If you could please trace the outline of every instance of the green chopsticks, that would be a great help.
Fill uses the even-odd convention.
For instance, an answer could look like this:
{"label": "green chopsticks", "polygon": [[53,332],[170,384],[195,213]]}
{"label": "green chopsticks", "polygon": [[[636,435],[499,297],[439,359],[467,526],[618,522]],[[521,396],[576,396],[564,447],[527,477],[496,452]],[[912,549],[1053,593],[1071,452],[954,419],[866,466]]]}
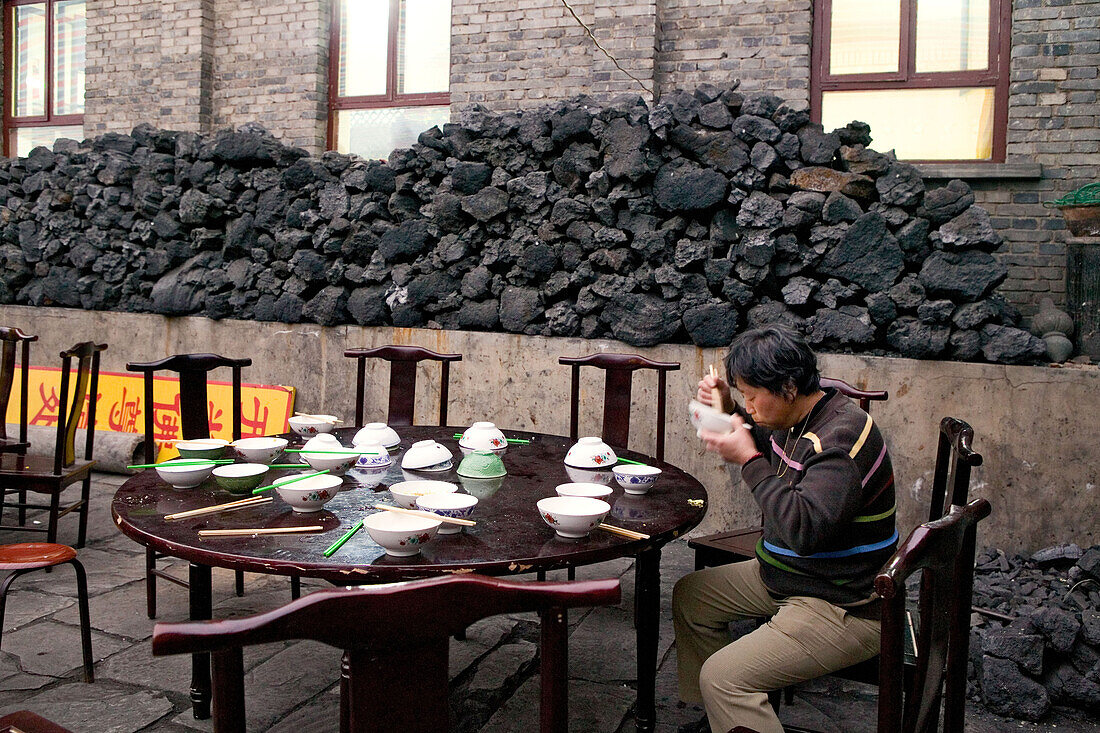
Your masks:
{"label": "green chopsticks", "polygon": [[360,519],[357,523],[350,528],[344,535],[323,551],[323,557],[329,557],[342,547],[342,546],[364,526],[364,520]]}
{"label": "green chopsticks", "polygon": [[296,449],[286,449],[283,451],[287,453],[298,454],[302,453],[319,454],[346,455],[356,454],[357,455],[380,455],[382,454],[374,451],[369,452],[351,448],[340,450],[318,450]]}
{"label": "green chopsticks", "polygon": [[212,464],[217,465],[229,464],[235,462],[231,459],[188,459],[190,460],[168,461],[158,463],[142,464],[135,464],[127,466],[128,469],[151,468],[166,466],[190,467],[197,466],[203,466]]}
{"label": "green chopsticks", "polygon": [[635,465],[649,465],[642,462],[636,461],[630,459],[626,459],[621,457],[617,457],[617,462]]}
{"label": "green chopsticks", "polygon": [[331,469],[322,470],[288,479],[283,481],[277,482],[267,486],[258,487],[251,492],[254,494],[261,493],[269,489],[275,488],[316,476],[330,473]]}
{"label": "green chopsticks", "polygon": [[[516,438],[505,438],[506,442],[514,444],[530,444],[531,440]],[[460,433],[458,434],[454,434],[453,439],[461,439],[464,435]]]}

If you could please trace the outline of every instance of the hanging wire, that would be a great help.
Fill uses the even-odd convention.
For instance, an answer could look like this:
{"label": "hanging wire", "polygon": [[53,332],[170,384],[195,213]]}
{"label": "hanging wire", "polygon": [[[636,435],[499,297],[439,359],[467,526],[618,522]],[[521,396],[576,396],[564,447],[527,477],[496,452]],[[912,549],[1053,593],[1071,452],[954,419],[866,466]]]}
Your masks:
{"label": "hanging wire", "polygon": [[596,38],[593,32],[589,26],[585,24],[570,5],[567,0],[561,0],[564,6],[577,22],[581,26],[597,48],[613,63],[616,68],[635,82],[646,92],[652,97],[656,97],[653,89],[649,87],[640,79],[632,74],[620,65],[619,61],[606,50]]}

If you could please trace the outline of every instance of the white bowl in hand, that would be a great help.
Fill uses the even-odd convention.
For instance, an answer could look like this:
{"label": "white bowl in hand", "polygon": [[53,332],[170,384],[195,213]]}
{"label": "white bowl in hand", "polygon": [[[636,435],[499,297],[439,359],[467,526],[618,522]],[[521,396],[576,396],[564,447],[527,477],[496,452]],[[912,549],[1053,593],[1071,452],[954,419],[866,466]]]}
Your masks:
{"label": "white bowl in hand", "polygon": [[606,501],[587,497],[563,496],[555,496],[542,499],[537,502],[537,507],[543,519],[558,535],[568,538],[581,538],[587,536],[604,518],[610,511],[611,507]]}
{"label": "white bowl in hand", "polygon": [[578,468],[608,468],[617,462],[616,454],[600,437],[581,437],[578,442],[570,448],[564,460],[566,465]]}
{"label": "white bowl in hand", "polygon": [[691,400],[688,409],[692,425],[698,430],[705,430],[717,433],[729,433],[733,428],[732,416],[725,413],[720,410],[697,401]]}

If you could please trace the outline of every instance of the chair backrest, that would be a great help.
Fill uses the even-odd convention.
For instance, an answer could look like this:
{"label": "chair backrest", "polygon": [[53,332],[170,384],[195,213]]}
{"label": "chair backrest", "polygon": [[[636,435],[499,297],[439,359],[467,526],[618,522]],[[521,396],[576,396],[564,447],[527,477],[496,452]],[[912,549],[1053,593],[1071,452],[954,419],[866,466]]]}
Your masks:
{"label": "chair backrest", "polygon": [[[29,343],[38,340],[38,336],[26,334],[16,327],[0,327],[0,344],[3,348],[0,352],[0,417],[6,416],[14,382],[14,374],[16,363],[16,350],[20,352],[20,404],[19,443],[27,443],[29,364]],[[6,420],[0,418],[0,441],[7,439]]]}
{"label": "chair backrest", "polygon": [[319,591],[273,611],[242,619],[155,625],[152,641],[153,655],[212,652],[214,733],[244,733],[243,646],[286,640],[315,640],[345,651],[341,683],[341,731],[403,731],[407,733],[441,733],[450,729],[448,709],[448,638],[483,617],[536,610],[541,615],[541,733],[565,732],[567,723],[567,608],[618,604],[621,595],[618,579],[549,583],[510,581],[471,574],[395,584]]}
{"label": "chair backrest", "polygon": [[852,386],[843,380],[826,377],[820,377],[820,384],[822,388],[834,388],[842,394],[852,399],[856,399],[859,405],[865,412],[869,412],[871,401],[886,401],[889,396],[888,391],[868,390],[863,390]]}
{"label": "chair backrest", "polygon": [[159,371],[172,371],[178,374],[179,381],[180,437],[186,440],[210,437],[208,394],[209,371],[228,366],[232,371],[232,434],[234,440],[241,438],[242,407],[241,402],[241,369],[252,364],[251,358],[234,359],[212,354],[177,354],[152,362],[129,362],[126,367],[128,371],[144,373],[145,429],[145,463],[151,463],[155,460],[156,444],[154,389],[155,373]]}
{"label": "chair backrest", "polygon": [[[64,467],[75,463],[75,438],[86,398],[88,403],[84,459],[88,461],[93,456],[94,435],[98,389],[98,377],[101,352],[107,349],[107,345],[88,341],[76,344],[70,349],[59,354],[62,360],[61,381],[59,395],[59,410],[55,448],[54,473],[59,475]],[[73,387],[70,397],[70,382]]]}
{"label": "chair backrest", "polygon": [[632,374],[639,369],[655,369],[658,375],[656,456],[659,461],[664,459],[666,395],[666,372],[680,370],[679,362],[657,362],[638,355],[613,353],[599,353],[581,357],[559,357],[559,364],[571,365],[570,437],[577,441],[579,434],[580,366],[590,366],[605,369],[604,409],[601,435],[605,441],[625,448],[629,439]]}
{"label": "chair backrest", "polygon": [[[963,733],[970,620],[977,523],[990,514],[990,503],[983,498],[964,506],[952,506],[945,516],[916,527],[875,578],[875,589],[883,599],[881,635],[878,722],[878,733],[930,733],[937,730],[941,698],[943,702],[943,732]],[[907,682],[904,673],[904,649],[907,630],[905,580],[918,569],[922,571],[918,606],[919,628],[916,639],[916,669]]]}
{"label": "chair backrest", "polygon": [[366,358],[384,359],[390,363],[390,376],[387,423],[392,426],[412,426],[415,405],[416,368],[419,361],[432,360],[441,362],[439,425],[446,425],[449,393],[449,376],[450,362],[462,361],[462,354],[442,354],[417,346],[388,345],[374,348],[355,348],[346,350],[343,355],[357,360],[357,382],[355,412],[355,426],[363,426]]}
{"label": "chair backrest", "polygon": [[953,417],[945,417],[940,421],[937,453],[930,502],[929,522],[945,515],[951,505],[966,505],[969,489],[971,468],[982,465],[983,456],[972,449],[974,431],[968,423]]}

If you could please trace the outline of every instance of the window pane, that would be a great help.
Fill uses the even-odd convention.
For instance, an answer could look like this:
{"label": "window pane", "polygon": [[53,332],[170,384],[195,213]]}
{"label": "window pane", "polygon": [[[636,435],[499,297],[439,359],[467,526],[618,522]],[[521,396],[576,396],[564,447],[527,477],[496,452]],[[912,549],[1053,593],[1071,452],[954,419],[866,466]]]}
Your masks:
{"label": "window pane", "polygon": [[341,110],[337,112],[337,150],[342,153],[354,153],[366,158],[387,159],[394,149],[408,147],[415,143],[420,133],[436,125],[441,126],[450,120],[449,106]]}
{"label": "window pane", "polygon": [[66,0],[56,4],[54,12],[54,101],[53,114],[60,115],[83,114],[84,110],[85,64],[85,0]]}
{"label": "window pane", "polygon": [[14,57],[13,62],[14,70],[13,109],[16,117],[46,115],[46,109],[45,6],[41,4],[14,6],[15,26],[13,44]]}
{"label": "window pane", "polygon": [[870,124],[874,150],[883,151],[894,149],[899,159],[918,160],[983,160],[992,158],[994,88],[960,88],[834,92],[824,92],[822,103],[822,125],[828,130],[843,126],[855,119]]}
{"label": "window pane", "polygon": [[937,72],[986,69],[988,65],[989,44],[989,0],[919,0],[917,7],[916,72]]}
{"label": "window pane", "polygon": [[382,95],[386,93],[386,72],[388,41],[389,0],[342,0],[341,5],[338,74],[338,96]]}
{"label": "window pane", "polygon": [[14,128],[10,130],[11,149],[16,157],[26,157],[35,147],[44,146],[52,148],[55,141],[60,138],[67,138],[79,141],[83,139],[83,128],[79,125],[73,126],[49,126]]}
{"label": "window pane", "polygon": [[449,90],[451,9],[450,0],[401,0],[401,20],[398,55],[398,93],[418,93],[445,92]]}
{"label": "window pane", "polygon": [[832,0],[830,51],[830,71],[831,75],[897,72],[899,68],[900,18],[900,0]]}

